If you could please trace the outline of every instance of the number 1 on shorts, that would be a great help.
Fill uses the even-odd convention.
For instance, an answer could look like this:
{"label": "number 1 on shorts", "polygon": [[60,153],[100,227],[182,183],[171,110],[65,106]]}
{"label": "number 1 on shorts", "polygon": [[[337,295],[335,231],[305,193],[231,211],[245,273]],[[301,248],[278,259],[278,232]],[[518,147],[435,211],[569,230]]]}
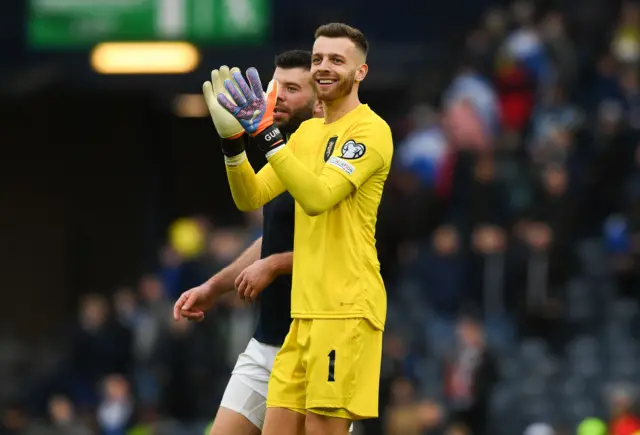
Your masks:
{"label": "number 1 on shorts", "polygon": [[328,378],[328,382],[335,382],[335,362],[336,354],[335,350],[331,350],[329,354],[328,353],[329,361]]}

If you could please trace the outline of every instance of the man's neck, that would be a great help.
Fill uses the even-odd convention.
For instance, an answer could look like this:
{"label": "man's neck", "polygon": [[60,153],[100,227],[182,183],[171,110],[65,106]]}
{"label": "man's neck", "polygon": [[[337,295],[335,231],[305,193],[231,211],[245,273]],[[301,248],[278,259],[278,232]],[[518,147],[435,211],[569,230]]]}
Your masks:
{"label": "man's neck", "polygon": [[338,120],[359,106],[360,103],[357,92],[353,92],[345,96],[333,101],[323,101],[324,115],[325,124],[329,124]]}

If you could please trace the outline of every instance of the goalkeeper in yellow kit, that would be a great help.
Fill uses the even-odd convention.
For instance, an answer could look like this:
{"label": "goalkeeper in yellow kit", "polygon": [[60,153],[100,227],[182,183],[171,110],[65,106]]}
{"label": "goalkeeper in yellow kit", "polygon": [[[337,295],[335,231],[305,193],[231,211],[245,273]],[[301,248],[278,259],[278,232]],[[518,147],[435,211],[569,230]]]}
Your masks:
{"label": "goalkeeper in yellow kit", "polygon": [[244,153],[225,160],[232,194],[238,208],[245,211],[256,209],[286,190],[296,199],[291,310],[293,321],[284,344],[276,358],[268,388],[267,413],[263,431],[265,435],[297,435],[305,428],[307,434],[347,435],[350,421],[377,417],[382,338],[386,314],[386,297],[375,246],[375,231],[377,211],[393,155],[392,137],[389,126],[366,105],[360,103],[358,95],[359,83],[367,76],[366,56],[369,43],[360,31],[344,24],[335,23],[322,26],[317,30],[313,49],[311,70],[318,98],[323,103],[325,118],[305,121],[286,143],[273,121],[278,83],[272,80],[265,95],[256,69],[247,70],[248,84],[239,72],[225,82],[226,93],[218,94],[218,102],[238,120],[266,154],[268,164],[256,175]]}

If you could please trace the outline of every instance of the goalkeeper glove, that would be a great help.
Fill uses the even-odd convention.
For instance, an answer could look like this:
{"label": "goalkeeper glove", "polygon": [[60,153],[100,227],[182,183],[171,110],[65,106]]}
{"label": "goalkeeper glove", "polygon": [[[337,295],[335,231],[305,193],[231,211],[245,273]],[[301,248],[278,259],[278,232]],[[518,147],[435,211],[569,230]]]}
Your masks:
{"label": "goalkeeper glove", "polygon": [[241,124],[223,108],[219,104],[216,96],[220,93],[226,94],[226,90],[224,84],[225,80],[231,80],[233,72],[240,72],[239,68],[234,68],[230,70],[227,66],[223,66],[218,70],[216,69],[211,72],[211,82],[208,81],[203,84],[203,94],[215,127],[222,140],[222,151],[228,157],[232,157],[242,153],[244,150],[244,130]]}
{"label": "goalkeeper glove", "polygon": [[[263,91],[258,72],[254,67],[247,69],[246,75],[249,81],[249,86],[239,71],[232,71],[232,80],[225,80],[224,87],[228,93],[220,92],[217,97],[218,103],[237,119],[244,129],[255,139],[262,151],[267,152],[284,143],[283,136],[273,121],[273,115],[278,93],[278,83],[274,80],[270,81],[266,94]],[[232,97],[233,102],[229,101],[228,94]]]}

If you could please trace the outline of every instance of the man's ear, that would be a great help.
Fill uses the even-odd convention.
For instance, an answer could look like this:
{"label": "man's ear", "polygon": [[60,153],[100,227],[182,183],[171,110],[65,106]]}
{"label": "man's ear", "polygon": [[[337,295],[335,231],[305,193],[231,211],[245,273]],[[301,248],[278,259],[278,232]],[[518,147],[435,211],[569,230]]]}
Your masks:
{"label": "man's ear", "polygon": [[363,64],[358,67],[358,68],[356,72],[355,79],[356,82],[360,82],[364,80],[368,73],[368,66],[367,64]]}

